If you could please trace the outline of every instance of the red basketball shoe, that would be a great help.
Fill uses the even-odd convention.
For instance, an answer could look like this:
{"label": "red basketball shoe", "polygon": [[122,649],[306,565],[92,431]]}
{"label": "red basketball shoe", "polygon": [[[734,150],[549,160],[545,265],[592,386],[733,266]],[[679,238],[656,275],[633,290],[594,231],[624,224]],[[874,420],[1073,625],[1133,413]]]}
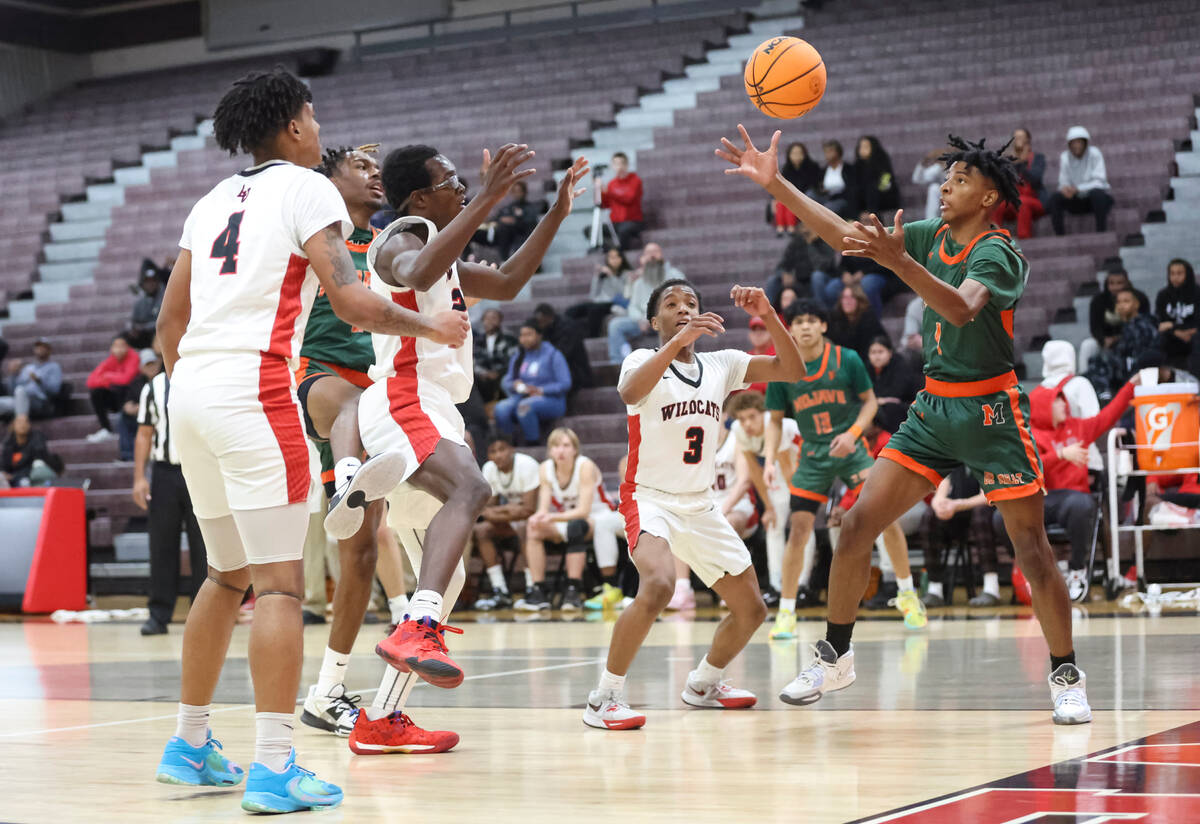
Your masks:
{"label": "red basketball shoe", "polygon": [[349,747],[355,754],[370,755],[396,753],[439,753],[448,751],[459,743],[459,734],[448,731],[427,731],[415,725],[411,718],[398,710],[374,721],[368,719],[366,710],[358,712],[357,720],[349,737]]}
{"label": "red basketball shoe", "polygon": [[441,624],[428,618],[417,620],[404,620],[395,632],[377,645],[376,652],[392,666],[402,672],[413,672],[432,685],[444,688],[454,688],[462,683],[464,676],[463,670],[449,657],[443,636],[446,631],[462,634],[462,630],[448,625]]}

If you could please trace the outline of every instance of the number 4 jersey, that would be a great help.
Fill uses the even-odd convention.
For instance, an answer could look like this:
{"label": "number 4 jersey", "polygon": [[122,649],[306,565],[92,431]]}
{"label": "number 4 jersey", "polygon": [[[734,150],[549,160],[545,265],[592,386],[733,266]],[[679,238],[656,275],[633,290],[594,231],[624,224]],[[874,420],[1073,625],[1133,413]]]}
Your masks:
{"label": "number 4 jersey", "polygon": [[[734,349],[696,354],[692,364],[674,360],[649,394],[636,405],[628,405],[629,455],[621,496],[622,500],[628,500],[634,485],[674,495],[708,494],[715,477],[715,458],[718,446],[723,404],[730,393],[746,387],[744,376],[752,356]],[[621,370],[621,380],[653,356],[653,350],[638,349],[625,358]]]}
{"label": "number 4 jersey", "polygon": [[190,321],[178,348],[181,356],[209,352],[266,353],[285,358],[293,369],[318,283],[303,249],[305,242],[330,225],[340,224],[343,239],[354,229],[341,196],[327,177],[279,159],[255,166],[221,181],[193,207],[185,223],[179,246],[191,252]]}

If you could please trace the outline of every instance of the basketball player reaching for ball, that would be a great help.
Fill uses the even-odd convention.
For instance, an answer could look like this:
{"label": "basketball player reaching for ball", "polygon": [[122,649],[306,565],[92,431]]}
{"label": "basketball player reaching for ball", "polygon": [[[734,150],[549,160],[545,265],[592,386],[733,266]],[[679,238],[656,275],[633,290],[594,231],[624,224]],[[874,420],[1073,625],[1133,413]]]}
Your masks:
{"label": "basketball player reaching for ball", "polygon": [[780,696],[793,704],[813,703],[824,693],[848,687],[855,677],[851,639],[858,604],[868,580],[871,543],[880,532],[929,492],[955,467],[963,464],[974,474],[988,500],[1001,511],[1020,567],[1031,585],[1034,608],[1050,652],[1050,688],[1055,724],[1077,724],[1091,721],[1083,671],[1076,666],[1068,595],[1043,528],[1043,469],[1027,423],[1029,406],[1013,371],[1013,314],[1028,278],[1028,264],[1007,232],[992,225],[988,216],[1000,201],[1018,205],[1018,176],[1012,160],[998,151],[951,136],[951,150],[941,156],[947,172],[941,191],[941,217],[904,225],[899,211],[890,233],[873,214],[868,224],[846,221],[796,190],[777,173],[778,131],[765,152],[757,150],[740,124],[743,149],[724,138],[717,154],[734,166],[725,173],[743,175],[760,185],[843,254],[870,257],[897,274],[926,302],[922,326],[926,385],[872,470],[857,504],[846,514],[831,570],[826,638],[816,644],[814,660]]}
{"label": "basketball player reaching for ball", "polygon": [[242,808],[257,812],[286,812],[337,805],[343,792],[296,765],[292,745],[295,703],[302,658],[303,543],[308,524],[307,499],[310,483],[304,428],[290,372],[319,281],[342,319],[390,335],[419,335],[444,345],[463,345],[470,327],[463,312],[423,315],[375,296],[360,282],[343,240],[353,229],[342,198],[329,180],[310,170],[322,157],[309,88],[281,68],[239,79],[217,105],[213,120],[216,143],[232,153],[252,153],[255,165],[219,183],[194,206],[183,227],[178,255],[156,325],[170,382],[169,408],[176,447],[208,551],[209,575],[193,602],[183,637],[181,698],[176,733],[166,746],[156,777],[167,784],[234,785],[244,774],[224,757],[208,729],[210,706],[244,592],[252,582],[258,597],[248,650],[257,713],[255,759],[247,776]]}
{"label": "basketball player reaching for ball", "polygon": [[[839,478],[851,491],[859,490],[875,463],[861,432],[872,422],[878,407],[870,378],[857,352],[830,343],[825,337],[827,319],[824,310],[810,300],[795,301],[784,317],[806,363],[807,376],[794,383],[770,383],[765,402],[771,416],[764,435],[765,477],[768,483],[775,482],[776,457],[783,442],[784,415],[794,421],[801,441],[795,472],[789,481],[791,532],[784,555],[780,605],[770,637],[775,640],[795,638],[795,604],[804,570],[811,574],[812,554],[809,549],[817,509],[828,501],[829,490]],[[906,538],[899,524],[892,521],[882,532],[884,547],[896,571],[898,591],[895,603],[908,627],[916,629],[926,626],[925,609],[913,587]]]}
{"label": "basketball player reaching for ball", "polygon": [[754,381],[795,381],[805,373],[799,351],[760,289],[734,285],[730,293],[735,305],[765,322],[778,354],[758,357],[733,349],[696,353],[693,345],[703,334],[715,337],[724,331],[720,316],[703,312],[698,294],[688,281],[671,278],[656,288],[648,299],[647,318],[662,342],[658,350],[637,349],[623,361],[617,389],[628,411],[629,453],[620,496],[630,553],[640,575],[637,595],[615,624],[606,665],[598,685],[588,697],[583,719],[588,726],[613,730],[643,727],[646,718],[629,707],[623,696],[626,673],[647,634],[673,595],[675,574],[673,552],[727,603],[730,612],[717,627],[710,650],[688,677],[681,699],[691,706],[721,709],[753,706],[754,694],[731,686],[723,679],[725,669],[765,620],[766,612],[748,550],[715,504],[712,492],[716,443],[726,396]]}
{"label": "basketball player reaching for ball", "polygon": [[[358,433],[358,397],[371,382],[367,372],[375,361],[371,333],[338,319],[323,288],[318,290],[305,330],[297,374],[297,391],[309,436],[317,446],[327,498],[334,498],[334,454],[357,455],[363,451]],[[383,500],[370,502],[359,531],[339,543],[339,575],[334,591],[332,624],[317,683],[308,689],[300,719],[304,724],[342,736],[351,735],[358,712],[356,697],[346,694],[344,681],[352,649],[359,632],[370,599],[378,555],[388,553],[391,569],[401,569],[400,549],[389,526],[380,529],[387,506]],[[343,147],[326,151],[316,171],[328,177],[342,196],[355,229],[345,243],[360,279],[367,280],[366,250],[374,235],[370,223],[371,215],[386,207],[374,143],[357,148]],[[444,752],[453,733],[424,731],[406,717],[403,723],[386,723],[373,752]]]}
{"label": "basketball player reaching for ball", "polygon": [[[376,649],[380,655],[401,672],[413,671],[433,685],[451,689],[463,681],[463,670],[447,655],[442,626],[444,594],[476,521],[492,493],[464,439],[464,421],[454,406],[468,397],[473,379],[470,342],[457,349],[410,337],[375,335],[374,384],[362,393],[359,404],[360,435],[366,452],[374,457],[399,456],[404,470],[398,479],[426,492],[444,504],[429,524],[420,577],[405,620]],[[400,217],[377,235],[366,252],[373,292],[427,316],[448,308],[465,308],[466,297],[511,301],[536,271],[556,231],[571,210],[579,182],[587,173],[587,162],[580,158],[565,174],[552,207],[522,246],[498,269],[457,260],[479,226],[500,203],[513,183],[535,172],[522,166],[534,155],[525,145],[507,144],[492,159],[484,152],[487,170],[481,193],[465,205],[465,190],[452,163],[430,146],[406,146],[388,154],[381,173],[386,196]]]}

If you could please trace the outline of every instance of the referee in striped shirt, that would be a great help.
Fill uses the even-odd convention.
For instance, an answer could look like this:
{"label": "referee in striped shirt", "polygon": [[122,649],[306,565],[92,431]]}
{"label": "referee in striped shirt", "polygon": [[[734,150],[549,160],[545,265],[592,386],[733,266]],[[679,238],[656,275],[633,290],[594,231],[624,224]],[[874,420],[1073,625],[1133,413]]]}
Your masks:
{"label": "referee in striped shirt", "polygon": [[[140,630],[142,635],[165,634],[173,614],[179,589],[181,558],[181,531],[186,527],[190,549],[191,579],[188,592],[193,599],[207,575],[207,562],[204,544],[171,436],[171,426],[167,411],[169,380],[160,363],[158,373],[153,375],[141,391],[134,455],[133,499],[140,508],[148,511],[150,570],[149,618]],[[152,462],[151,478],[147,482],[146,467],[148,460]],[[143,374],[149,365],[143,360]]]}

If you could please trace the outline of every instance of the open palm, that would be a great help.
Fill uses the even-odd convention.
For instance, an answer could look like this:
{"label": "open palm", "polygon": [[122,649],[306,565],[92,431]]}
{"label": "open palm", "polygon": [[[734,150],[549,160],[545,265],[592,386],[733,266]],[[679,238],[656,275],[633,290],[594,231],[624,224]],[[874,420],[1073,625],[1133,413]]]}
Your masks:
{"label": "open palm", "polygon": [[764,152],[756,148],[743,125],[738,123],[738,129],[745,147],[739,149],[729,139],[721,137],[722,149],[716,149],[716,155],[730,163],[734,168],[725,169],[725,173],[744,176],[764,187],[768,186],[778,173],[778,144],[782,133],[777,130],[772,136],[769,146]]}

